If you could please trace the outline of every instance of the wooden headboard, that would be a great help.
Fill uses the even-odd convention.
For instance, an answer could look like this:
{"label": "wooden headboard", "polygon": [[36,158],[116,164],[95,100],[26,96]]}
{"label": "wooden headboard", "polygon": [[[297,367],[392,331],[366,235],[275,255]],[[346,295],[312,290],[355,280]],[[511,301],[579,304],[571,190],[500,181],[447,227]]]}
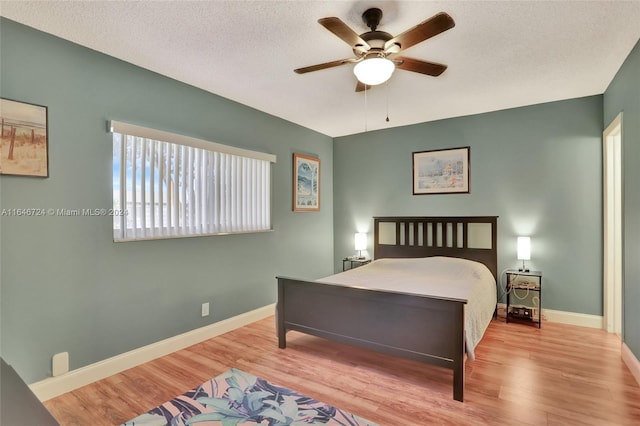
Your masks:
{"label": "wooden headboard", "polygon": [[374,258],[409,258],[439,256],[444,256],[468,259],[485,264],[497,280],[497,216],[464,216],[460,217],[374,217]]}

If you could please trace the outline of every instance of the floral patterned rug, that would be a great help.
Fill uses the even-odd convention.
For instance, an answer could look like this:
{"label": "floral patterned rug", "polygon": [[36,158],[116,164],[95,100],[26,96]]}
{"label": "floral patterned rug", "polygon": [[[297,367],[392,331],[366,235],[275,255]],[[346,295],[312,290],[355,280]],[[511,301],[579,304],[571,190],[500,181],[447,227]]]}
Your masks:
{"label": "floral patterned rug", "polygon": [[210,425],[233,426],[241,425],[300,426],[313,424],[349,426],[379,426],[357,416],[288,389],[273,384],[237,369],[231,369],[193,389],[123,424],[122,426],[171,426],[194,425],[201,426]]}

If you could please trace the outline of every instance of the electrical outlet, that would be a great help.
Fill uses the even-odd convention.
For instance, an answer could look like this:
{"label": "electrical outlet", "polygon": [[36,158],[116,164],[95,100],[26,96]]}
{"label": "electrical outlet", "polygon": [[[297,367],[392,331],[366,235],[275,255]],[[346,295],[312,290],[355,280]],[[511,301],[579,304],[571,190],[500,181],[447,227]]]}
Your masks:
{"label": "electrical outlet", "polygon": [[203,303],[201,309],[201,316],[204,317],[209,316],[210,310],[209,311],[210,306],[209,302],[205,302],[207,303]]}
{"label": "electrical outlet", "polygon": [[498,304],[497,313],[499,318],[500,317],[506,317],[506,306],[503,304]]}
{"label": "electrical outlet", "polygon": [[52,362],[52,376],[55,377],[67,373],[69,370],[69,356],[68,352],[64,352],[53,355]]}

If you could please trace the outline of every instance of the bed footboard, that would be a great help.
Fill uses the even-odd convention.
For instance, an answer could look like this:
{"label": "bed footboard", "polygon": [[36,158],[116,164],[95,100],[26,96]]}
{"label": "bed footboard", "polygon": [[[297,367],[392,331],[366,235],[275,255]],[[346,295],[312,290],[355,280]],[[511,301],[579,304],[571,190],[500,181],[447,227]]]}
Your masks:
{"label": "bed footboard", "polygon": [[306,281],[277,276],[278,284],[277,325],[278,343],[280,348],[286,348],[286,332],[293,330],[339,342],[377,351],[383,353],[424,362],[453,370],[453,398],[463,402],[464,382],[464,306],[467,300],[428,297],[376,290],[335,285],[312,281]]}

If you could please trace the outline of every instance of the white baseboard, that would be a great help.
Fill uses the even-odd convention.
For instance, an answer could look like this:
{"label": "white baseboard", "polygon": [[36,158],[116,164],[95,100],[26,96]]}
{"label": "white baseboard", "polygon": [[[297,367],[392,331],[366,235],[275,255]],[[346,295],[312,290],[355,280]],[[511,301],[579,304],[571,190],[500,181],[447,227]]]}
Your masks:
{"label": "white baseboard", "polygon": [[599,329],[603,329],[603,316],[561,311],[543,309],[542,312],[543,318],[551,322],[554,322],[572,325],[581,326]]}
{"label": "white baseboard", "polygon": [[193,345],[273,315],[275,311],[275,304],[271,304],[246,313],[157,342],[98,362],[69,372],[59,376],[50,378],[31,384],[30,388],[42,402],[65,393],[118,373],[125,370]]}
{"label": "white baseboard", "polygon": [[[604,320],[602,316],[570,312],[544,309],[542,311],[542,317],[543,321],[547,321],[571,325],[582,326],[592,328],[603,329]],[[499,303],[498,305],[499,315],[501,310],[503,317],[507,305],[503,303]]]}
{"label": "white baseboard", "polygon": [[640,385],[640,362],[624,342],[622,344],[622,358],[623,360],[630,370],[636,380]]}

